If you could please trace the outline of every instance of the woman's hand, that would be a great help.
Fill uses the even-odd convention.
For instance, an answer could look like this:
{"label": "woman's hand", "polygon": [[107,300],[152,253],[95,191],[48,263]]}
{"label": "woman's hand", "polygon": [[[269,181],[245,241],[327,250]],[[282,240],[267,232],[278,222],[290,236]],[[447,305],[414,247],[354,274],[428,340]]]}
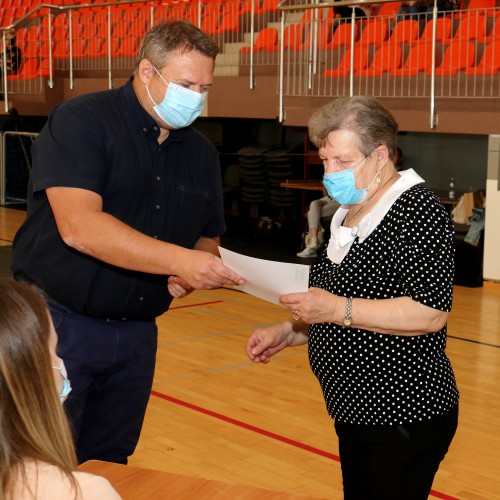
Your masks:
{"label": "woman's hand", "polygon": [[340,298],[333,294],[322,289],[316,288],[310,288],[306,293],[293,293],[280,296],[280,303],[291,311],[292,316],[298,317],[304,322],[308,324],[323,323],[334,322],[335,314],[335,308],[339,306],[340,302]]}
{"label": "woman's hand", "polygon": [[248,356],[252,361],[257,362],[268,363],[273,355],[282,350],[289,345],[288,342],[288,336],[284,330],[283,324],[278,324],[267,328],[262,328],[255,330],[249,338],[246,345],[246,352]]}
{"label": "woman's hand", "polygon": [[168,290],[171,296],[177,299],[183,298],[195,290],[186,282],[181,278],[177,276],[170,276],[168,279]]}
{"label": "woman's hand", "polygon": [[251,360],[257,363],[268,363],[271,357],[285,348],[289,346],[295,346],[307,343],[308,338],[307,333],[307,325],[301,321],[296,322],[286,321],[286,322],[255,330],[249,338],[246,345],[246,353]]}

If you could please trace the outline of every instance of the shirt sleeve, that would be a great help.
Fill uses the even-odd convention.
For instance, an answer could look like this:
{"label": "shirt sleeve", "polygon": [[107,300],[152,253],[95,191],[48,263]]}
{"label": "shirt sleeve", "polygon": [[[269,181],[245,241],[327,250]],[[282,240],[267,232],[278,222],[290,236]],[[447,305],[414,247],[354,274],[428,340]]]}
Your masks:
{"label": "shirt sleeve", "polygon": [[452,223],[446,210],[435,195],[425,188],[419,188],[413,191],[409,191],[404,195],[401,224],[402,228],[398,252],[399,258],[398,265],[405,294],[414,300],[430,307],[444,311],[451,311],[454,270],[454,233]]}
{"label": "shirt sleeve", "polygon": [[68,102],[61,105],[50,114],[46,125],[32,147],[33,159],[32,175],[34,192],[50,187],[74,187],[90,190],[101,194],[106,181],[107,162],[103,140],[104,135],[99,120],[89,106],[85,106],[77,102]]}

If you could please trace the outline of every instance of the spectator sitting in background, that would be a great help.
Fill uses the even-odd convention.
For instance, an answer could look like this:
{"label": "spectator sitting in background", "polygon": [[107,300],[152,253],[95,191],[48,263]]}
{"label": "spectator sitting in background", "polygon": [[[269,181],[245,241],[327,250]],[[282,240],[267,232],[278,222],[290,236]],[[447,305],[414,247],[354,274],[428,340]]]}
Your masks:
{"label": "spectator sitting in background", "polygon": [[44,300],[33,286],[5,279],[0,281],[0,392],[1,396],[0,415],[0,453],[2,457],[0,464],[0,499],[48,499],[55,500],[99,498],[105,500],[117,500],[121,498],[105,478],[76,471],[76,460],[71,433],[62,404],[71,389],[62,360],[56,356],[57,337]]}
{"label": "spectator sitting in background", "polygon": [[[398,9],[398,21],[405,19],[418,19],[424,18],[425,13],[428,20],[433,17],[434,0],[417,0],[413,2],[403,2]],[[458,5],[457,0],[438,0],[437,3],[438,16],[442,16],[444,12],[456,10]]]}
{"label": "spectator sitting in background", "polygon": [[[341,19],[345,19],[347,23],[351,20],[353,7],[349,6],[343,5],[345,6],[338,6],[334,7],[334,18],[337,22]],[[356,18],[362,18],[367,17],[367,13],[364,8],[356,7],[354,9]],[[366,6],[369,7],[371,11],[371,6]]]}
{"label": "spectator sitting in background", "polygon": [[321,244],[318,238],[318,234],[320,229],[320,222],[321,218],[331,218],[339,207],[341,205],[326,195],[320,199],[314,200],[311,203],[307,213],[308,225],[308,234],[306,237],[306,247],[296,255],[301,258],[316,257],[317,255],[317,251]]}
{"label": "spectator sitting in background", "polygon": [[[5,36],[5,51],[2,50],[0,57],[1,64],[0,67],[0,72],[2,75],[5,67],[8,75],[13,75],[17,74],[20,68],[21,60],[21,52],[20,48],[16,44],[16,34],[14,30],[10,30]],[[4,62],[4,51],[6,56],[5,63]]]}

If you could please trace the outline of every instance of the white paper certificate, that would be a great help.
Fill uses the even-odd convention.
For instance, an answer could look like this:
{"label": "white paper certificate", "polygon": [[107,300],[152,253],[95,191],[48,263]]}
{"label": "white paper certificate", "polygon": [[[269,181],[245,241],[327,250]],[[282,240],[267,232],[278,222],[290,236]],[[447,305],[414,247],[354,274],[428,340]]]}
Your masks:
{"label": "white paper certificate", "polygon": [[219,247],[220,254],[224,265],[245,279],[245,284],[233,287],[270,302],[280,305],[278,296],[289,293],[307,292],[309,279],[309,266],[301,264],[277,262],[250,257]]}

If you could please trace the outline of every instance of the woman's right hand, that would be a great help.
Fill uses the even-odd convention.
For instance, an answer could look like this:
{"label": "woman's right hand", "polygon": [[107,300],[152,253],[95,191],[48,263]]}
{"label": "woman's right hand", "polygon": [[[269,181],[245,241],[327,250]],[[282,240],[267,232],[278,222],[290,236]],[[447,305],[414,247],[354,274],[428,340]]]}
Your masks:
{"label": "woman's right hand", "polygon": [[296,346],[304,344],[308,342],[307,324],[299,320],[300,321],[288,321],[265,328],[260,328],[254,331],[248,340],[246,346],[246,353],[251,360],[257,363],[268,363],[273,355],[290,346]]}
{"label": "woman's right hand", "polygon": [[251,360],[257,363],[268,363],[273,355],[282,350],[289,345],[289,335],[287,333],[283,323],[264,328],[260,328],[254,331],[247,341],[246,348],[246,353]]}

